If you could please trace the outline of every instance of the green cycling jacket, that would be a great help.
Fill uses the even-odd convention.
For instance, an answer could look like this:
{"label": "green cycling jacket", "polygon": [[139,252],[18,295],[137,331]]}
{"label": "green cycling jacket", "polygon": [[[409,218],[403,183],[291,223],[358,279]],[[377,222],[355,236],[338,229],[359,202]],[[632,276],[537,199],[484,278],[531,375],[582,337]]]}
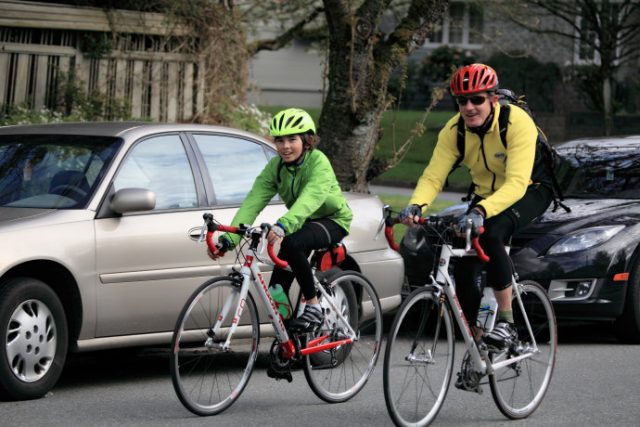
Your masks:
{"label": "green cycling jacket", "polygon": [[[333,220],[348,233],[352,217],[352,212],[345,198],[342,193],[329,160],[324,153],[315,149],[305,152],[303,161],[299,164],[293,166],[284,164],[279,156],[272,158],[255,180],[253,186],[233,219],[231,225],[236,226],[242,224],[251,225],[258,215],[266,206],[275,194],[279,195],[288,209],[287,213],[276,221],[285,229],[286,234],[290,234],[299,230],[307,219],[328,218]],[[232,241],[235,246],[239,242],[240,236],[226,233],[225,237]]]}

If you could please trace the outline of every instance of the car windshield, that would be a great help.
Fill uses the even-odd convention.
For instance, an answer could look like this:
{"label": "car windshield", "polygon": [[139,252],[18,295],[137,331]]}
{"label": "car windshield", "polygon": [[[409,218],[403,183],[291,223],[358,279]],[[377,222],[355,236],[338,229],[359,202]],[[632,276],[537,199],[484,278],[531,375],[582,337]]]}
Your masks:
{"label": "car windshield", "polygon": [[604,197],[626,199],[640,199],[640,143],[623,140],[619,141],[603,141],[566,143],[558,147],[558,151],[566,160],[558,171],[557,176],[565,197],[589,198],[598,199]]}
{"label": "car windshield", "polygon": [[121,139],[112,137],[53,135],[2,135],[0,139],[0,207],[17,207],[67,209],[82,208],[87,204],[121,143]]}

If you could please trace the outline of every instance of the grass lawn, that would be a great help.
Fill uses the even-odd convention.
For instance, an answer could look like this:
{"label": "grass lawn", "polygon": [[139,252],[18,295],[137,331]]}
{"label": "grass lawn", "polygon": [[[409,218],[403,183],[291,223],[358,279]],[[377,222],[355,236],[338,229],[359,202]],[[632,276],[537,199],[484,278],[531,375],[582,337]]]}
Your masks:
{"label": "grass lawn", "polygon": [[[428,116],[425,122],[426,131],[419,137],[415,138],[409,150],[399,164],[375,179],[373,183],[383,183],[389,185],[414,186],[430,159],[435,146],[438,133],[447,120],[452,117],[453,113],[448,111],[434,111]],[[424,111],[387,111],[384,115],[381,123],[382,131],[382,137],[375,149],[375,156],[381,158],[391,158],[394,152],[408,140],[416,126],[423,119]],[[466,191],[470,182],[470,178],[467,169],[463,166],[454,171],[449,177],[449,189],[456,189]],[[320,115],[320,109],[306,109],[317,123]],[[283,107],[261,107],[262,110],[275,115]]]}

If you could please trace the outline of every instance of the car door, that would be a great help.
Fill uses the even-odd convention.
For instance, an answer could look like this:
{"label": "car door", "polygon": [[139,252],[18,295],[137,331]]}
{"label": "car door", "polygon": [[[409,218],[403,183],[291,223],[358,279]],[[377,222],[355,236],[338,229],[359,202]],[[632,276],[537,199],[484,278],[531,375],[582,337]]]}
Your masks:
{"label": "car door", "polygon": [[[231,222],[240,205],[250,190],[256,177],[262,170],[270,158],[277,155],[273,149],[262,143],[231,135],[192,134],[196,149],[201,155],[206,183],[210,190],[215,217],[220,222],[226,224]],[[272,201],[254,221],[254,226],[263,222],[273,223],[286,212],[286,208],[277,195]],[[221,270],[227,272],[234,266],[239,264],[235,252],[231,252],[220,260]],[[261,264],[261,270],[265,272],[264,277],[268,281],[272,267]],[[261,318],[265,318],[263,309],[260,305]]]}
{"label": "car door", "polygon": [[96,333],[97,337],[171,331],[181,308],[188,297],[197,286],[219,271],[218,265],[206,256],[203,244],[198,244],[190,238],[188,230],[202,223],[202,214],[205,209],[201,205],[194,175],[197,167],[190,150],[179,134],[165,134],[138,141],[128,152],[118,168],[112,183],[115,191],[124,188],[147,188],[156,194],[156,205],[153,211],[140,212],[95,220],[98,286],[97,293],[97,326]]}

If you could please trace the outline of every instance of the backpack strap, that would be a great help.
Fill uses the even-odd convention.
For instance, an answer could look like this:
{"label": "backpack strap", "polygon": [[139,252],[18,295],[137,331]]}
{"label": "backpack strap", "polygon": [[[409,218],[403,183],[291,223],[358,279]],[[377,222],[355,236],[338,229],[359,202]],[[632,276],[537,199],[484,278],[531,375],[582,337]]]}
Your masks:
{"label": "backpack strap", "polygon": [[466,133],[464,121],[460,115],[457,125],[457,139],[456,143],[458,152],[458,157],[453,166],[452,171],[458,167],[464,159],[465,151],[465,133]]}
{"label": "backpack strap", "polygon": [[[455,169],[459,167],[462,162],[464,158],[465,152],[465,135],[466,131],[464,121],[461,115],[457,123],[456,136],[456,144],[458,152],[458,157],[455,162],[449,174],[451,174]],[[468,189],[466,196],[461,199],[461,201],[466,202],[471,200],[475,187],[472,181]],[[445,185],[448,186],[448,177]]]}
{"label": "backpack strap", "polygon": [[506,135],[509,123],[510,109],[509,105],[501,105],[500,111],[498,119],[499,131],[501,141],[505,149],[507,148],[507,142]]}

